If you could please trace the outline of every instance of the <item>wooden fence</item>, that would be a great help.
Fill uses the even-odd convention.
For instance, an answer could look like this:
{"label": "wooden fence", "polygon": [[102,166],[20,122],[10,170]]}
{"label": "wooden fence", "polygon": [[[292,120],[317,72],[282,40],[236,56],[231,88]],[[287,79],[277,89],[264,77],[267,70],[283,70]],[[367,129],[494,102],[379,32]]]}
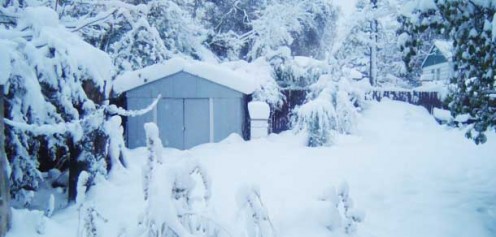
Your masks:
{"label": "wooden fence", "polygon": [[[431,114],[434,108],[446,108],[440,97],[438,92],[432,91],[399,90],[373,90],[365,97],[371,100],[375,100],[379,101],[384,98],[388,98],[392,100],[400,101],[425,107]],[[292,89],[290,90],[283,90],[282,93],[286,98],[285,102],[281,108],[277,109],[272,109],[270,120],[270,133],[278,133],[291,129],[291,118],[294,107],[301,105],[305,102],[308,90],[300,89]]]}
{"label": "wooden fence", "polygon": [[439,93],[434,91],[426,91],[404,90],[374,90],[368,97],[374,100],[380,101],[384,98],[388,98],[392,100],[407,102],[408,103],[425,107],[431,114],[434,108],[446,108],[443,102],[440,98]]}
{"label": "wooden fence", "polygon": [[283,131],[289,130],[291,127],[291,117],[293,109],[297,106],[302,105],[305,101],[308,91],[303,89],[293,89],[289,90],[282,90],[281,92],[286,98],[284,103],[281,108],[277,109],[272,109],[270,119],[270,133],[279,133]]}

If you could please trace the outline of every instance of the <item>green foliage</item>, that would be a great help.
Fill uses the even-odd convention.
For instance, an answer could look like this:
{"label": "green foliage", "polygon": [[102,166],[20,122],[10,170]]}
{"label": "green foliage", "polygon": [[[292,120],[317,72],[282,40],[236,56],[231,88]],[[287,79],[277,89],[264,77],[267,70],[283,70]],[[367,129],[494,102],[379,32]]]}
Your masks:
{"label": "green foliage", "polygon": [[430,30],[440,35],[444,35],[453,42],[454,53],[452,58],[455,72],[451,82],[455,88],[451,91],[449,107],[453,115],[469,114],[473,123],[466,136],[479,144],[483,143],[487,140],[485,132],[495,127],[496,123],[494,116],[496,112],[495,84],[496,68],[496,47],[492,23],[496,10],[496,6],[490,2],[475,3],[471,1],[459,0],[442,1],[435,0],[436,9],[418,9],[413,13],[413,17],[403,17],[403,31],[409,35],[403,46],[404,58],[408,63],[416,55],[422,42],[421,35]]}

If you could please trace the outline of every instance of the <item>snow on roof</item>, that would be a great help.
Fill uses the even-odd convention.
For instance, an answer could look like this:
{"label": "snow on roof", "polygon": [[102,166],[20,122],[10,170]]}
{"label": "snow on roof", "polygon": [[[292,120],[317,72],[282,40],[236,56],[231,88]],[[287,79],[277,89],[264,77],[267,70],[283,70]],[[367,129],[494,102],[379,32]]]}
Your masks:
{"label": "snow on roof", "polygon": [[209,63],[205,62],[189,60],[181,58],[174,58],[163,63],[153,65],[134,71],[129,72],[117,77],[113,84],[113,88],[116,93],[119,94],[174,74],[183,71],[203,78],[210,81],[227,87],[245,94],[251,94],[256,90],[257,86],[254,79],[255,75],[250,75],[238,70],[233,70],[220,64]]}
{"label": "snow on roof", "polygon": [[452,42],[450,41],[439,40],[435,40],[434,42],[434,46],[439,49],[439,50],[448,61],[451,61],[451,59],[453,55],[453,49]]}

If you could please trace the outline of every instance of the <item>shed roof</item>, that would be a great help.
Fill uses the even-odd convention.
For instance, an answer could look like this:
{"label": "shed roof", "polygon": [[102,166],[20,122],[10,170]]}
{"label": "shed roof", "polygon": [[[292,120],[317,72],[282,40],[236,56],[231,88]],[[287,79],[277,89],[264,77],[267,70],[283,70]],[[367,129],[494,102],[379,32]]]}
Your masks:
{"label": "shed roof", "polygon": [[218,64],[183,59],[181,58],[174,58],[163,63],[149,66],[138,70],[125,73],[114,80],[113,88],[115,93],[120,94],[138,87],[174,74],[183,71],[227,87],[245,94],[250,94],[254,92],[257,84],[254,81],[251,76],[245,73],[236,71]]}

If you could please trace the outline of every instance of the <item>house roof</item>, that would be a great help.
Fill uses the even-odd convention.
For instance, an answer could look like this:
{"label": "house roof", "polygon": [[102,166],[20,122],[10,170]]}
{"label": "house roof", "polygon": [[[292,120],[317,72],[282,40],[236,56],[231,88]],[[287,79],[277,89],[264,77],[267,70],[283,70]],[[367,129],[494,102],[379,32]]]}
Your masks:
{"label": "house roof", "polygon": [[433,65],[446,62],[451,62],[453,54],[453,50],[452,43],[451,41],[439,40],[434,40],[433,45],[429,51],[429,55],[426,57],[422,63],[422,68]]}
{"label": "house roof", "polygon": [[243,72],[233,70],[222,65],[179,58],[174,58],[163,63],[149,66],[138,70],[125,73],[116,78],[113,84],[113,89],[116,94],[120,94],[138,87],[183,71],[210,81],[227,87],[245,94],[251,94],[256,90],[257,86],[253,79],[254,75],[250,75]]}

